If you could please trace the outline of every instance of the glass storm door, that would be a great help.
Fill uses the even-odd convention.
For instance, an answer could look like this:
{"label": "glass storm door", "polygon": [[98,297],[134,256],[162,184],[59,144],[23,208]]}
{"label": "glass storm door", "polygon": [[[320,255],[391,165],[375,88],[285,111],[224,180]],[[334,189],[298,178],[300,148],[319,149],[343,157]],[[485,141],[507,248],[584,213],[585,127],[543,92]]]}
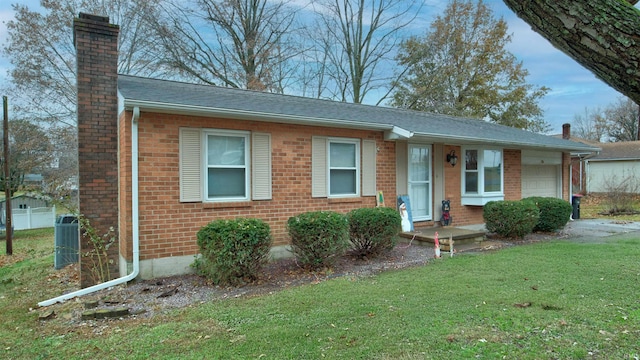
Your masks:
{"label": "glass storm door", "polygon": [[412,216],[413,221],[432,220],[431,197],[432,197],[431,176],[431,146],[425,145],[410,145],[408,151],[409,156],[408,163],[408,177],[409,181],[408,186]]}

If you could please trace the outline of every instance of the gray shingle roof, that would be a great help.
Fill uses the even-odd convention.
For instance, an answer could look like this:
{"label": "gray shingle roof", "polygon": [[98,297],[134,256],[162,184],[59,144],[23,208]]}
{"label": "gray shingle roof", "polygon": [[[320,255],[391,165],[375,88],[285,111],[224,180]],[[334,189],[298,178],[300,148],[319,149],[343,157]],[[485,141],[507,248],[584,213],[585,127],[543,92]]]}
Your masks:
{"label": "gray shingle roof", "polygon": [[589,159],[589,161],[600,161],[623,160],[640,160],[640,141],[631,141],[627,142],[604,143],[598,145],[603,149],[599,154]]}
{"label": "gray shingle roof", "polygon": [[124,107],[128,109],[138,106],[142,110],[162,111],[175,113],[222,114],[233,114],[234,118],[244,119],[301,123],[312,125],[391,130],[394,126],[412,133],[415,139],[452,144],[490,144],[498,146],[512,146],[520,148],[545,149],[571,151],[594,151],[599,150],[593,146],[478,120],[386,107],[347,103],[294,96],[229,88],[129,76],[119,74],[118,83],[118,91],[124,102]]}

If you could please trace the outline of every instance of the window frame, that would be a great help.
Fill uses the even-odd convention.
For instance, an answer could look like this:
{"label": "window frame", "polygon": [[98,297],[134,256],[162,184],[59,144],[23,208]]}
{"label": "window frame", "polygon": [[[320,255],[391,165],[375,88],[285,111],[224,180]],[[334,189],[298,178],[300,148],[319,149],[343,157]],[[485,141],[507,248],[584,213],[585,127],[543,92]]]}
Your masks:
{"label": "window frame", "polygon": [[[203,129],[202,134],[203,152],[202,167],[204,171],[202,175],[203,181],[203,202],[232,202],[249,201],[251,198],[251,132],[247,131],[242,131],[215,129]],[[216,136],[229,137],[244,138],[244,166],[230,166],[226,167],[216,166],[210,166],[208,161],[209,145],[208,136]],[[227,169],[236,168],[243,168],[245,171],[244,176],[245,196],[209,197],[209,168],[223,168]]]}
{"label": "window frame", "polygon": [[[462,148],[462,153],[464,157],[464,161],[462,161],[461,178],[461,195],[462,205],[481,206],[485,205],[488,201],[499,201],[504,200],[504,149],[493,147],[469,146]],[[486,166],[485,155],[486,151],[500,151],[500,191],[485,191],[485,170]],[[466,192],[466,179],[468,171],[476,174],[477,178],[477,192],[470,193]],[[475,170],[467,170],[467,151],[477,151],[477,166]]]}
{"label": "window frame", "polygon": [[[327,198],[336,198],[359,197],[361,194],[361,182],[360,178],[361,174],[361,166],[360,162],[361,150],[360,148],[362,140],[354,138],[339,138],[331,137],[327,139],[327,154],[326,152],[327,160]],[[331,189],[331,174],[332,170],[355,170],[355,192],[346,194],[332,194]],[[355,150],[355,158],[354,167],[331,167],[331,144],[346,144],[353,145]]]}

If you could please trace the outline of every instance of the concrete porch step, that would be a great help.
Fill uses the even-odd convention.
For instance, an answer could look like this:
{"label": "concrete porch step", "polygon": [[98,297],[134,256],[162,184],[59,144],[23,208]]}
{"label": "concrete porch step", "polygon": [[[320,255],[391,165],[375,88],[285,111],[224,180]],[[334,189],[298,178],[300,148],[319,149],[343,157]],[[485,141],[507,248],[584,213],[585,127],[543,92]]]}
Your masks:
{"label": "concrete porch step", "polygon": [[425,244],[434,244],[435,240],[435,233],[437,232],[441,250],[444,251],[449,251],[450,247],[449,240],[452,239],[454,243],[454,249],[460,246],[467,247],[470,245],[481,243],[485,238],[485,232],[481,230],[472,230],[446,226],[448,227],[436,227],[418,228],[411,232],[404,232],[400,233],[400,237]]}

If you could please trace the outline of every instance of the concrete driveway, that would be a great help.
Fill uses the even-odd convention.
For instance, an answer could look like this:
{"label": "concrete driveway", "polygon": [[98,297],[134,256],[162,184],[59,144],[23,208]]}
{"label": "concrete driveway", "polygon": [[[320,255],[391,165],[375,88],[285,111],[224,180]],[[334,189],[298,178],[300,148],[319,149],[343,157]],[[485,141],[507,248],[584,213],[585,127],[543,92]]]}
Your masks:
{"label": "concrete driveway", "polygon": [[568,238],[582,241],[597,240],[603,240],[608,237],[613,236],[635,236],[640,237],[640,222],[635,222],[611,219],[581,219],[568,222],[563,231],[568,234]]}

